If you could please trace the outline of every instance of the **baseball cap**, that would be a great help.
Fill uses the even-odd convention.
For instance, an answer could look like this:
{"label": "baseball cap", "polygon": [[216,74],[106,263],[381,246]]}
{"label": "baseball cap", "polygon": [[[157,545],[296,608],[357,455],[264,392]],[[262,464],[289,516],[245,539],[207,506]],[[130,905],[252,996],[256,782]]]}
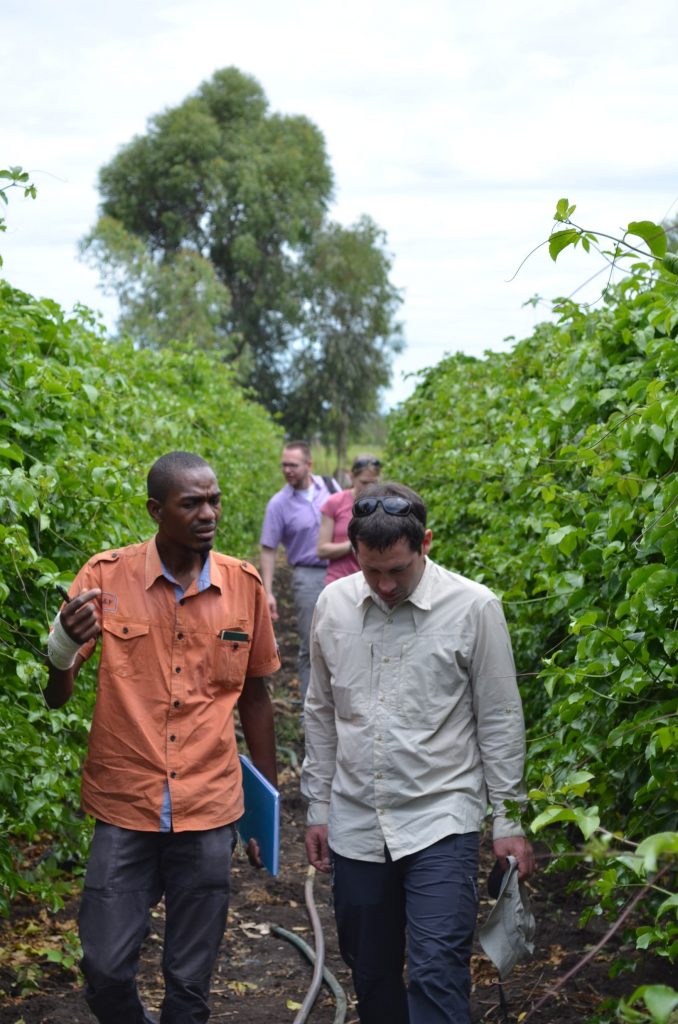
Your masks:
{"label": "baseball cap", "polygon": [[518,867],[516,857],[508,856],[508,866],[503,876],[496,901],[485,923],[479,931],[479,942],[485,953],[497,968],[501,978],[505,978],[517,963],[534,952],[534,939],[536,926],[526,889],[518,880]]}

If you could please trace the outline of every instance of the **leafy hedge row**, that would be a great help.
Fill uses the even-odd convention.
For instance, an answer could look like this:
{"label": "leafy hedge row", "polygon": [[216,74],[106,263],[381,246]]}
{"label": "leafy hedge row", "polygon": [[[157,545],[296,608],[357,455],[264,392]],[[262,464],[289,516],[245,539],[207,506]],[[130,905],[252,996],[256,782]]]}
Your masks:
{"label": "leafy hedge row", "polygon": [[[77,857],[86,837],[77,811],[80,764],[85,744],[94,684],[89,668],[82,673],[75,698],[60,712],[47,711],[40,691],[46,677],[43,655],[48,627],[59,602],[54,583],[68,583],[84,560],[96,551],[144,539],[153,532],[145,507],[145,474],[156,457],[175,448],[195,450],[213,464],[225,495],[218,544],[220,549],[236,555],[247,555],[256,538],[266,500],[279,481],[275,462],[281,436],[264,411],[235,387],[228,368],[203,352],[178,347],[158,353],[135,351],[131,344],[107,345],[92,314],[82,307],[69,317],[55,302],[35,299],[0,281],[0,731],[4,739],[0,767],[0,913],[17,891],[36,891],[50,904],[59,900],[56,863]],[[30,842],[42,852],[48,836],[52,854],[32,861]]]}
{"label": "leafy hedge row", "polygon": [[[572,849],[583,837],[596,863],[591,876],[601,902],[613,908],[627,883],[655,870],[658,855],[678,855],[678,730],[676,676],[678,615],[676,434],[678,425],[678,280],[664,269],[638,264],[597,310],[561,300],[556,324],[543,324],[506,354],[489,354],[482,360],[456,354],[423,374],[417,390],[392,420],[387,456],[393,475],[420,490],[429,504],[435,556],[441,562],[487,584],[502,595],[514,643],[529,727],[529,765],[534,831],[561,822],[547,834],[558,850]],[[677,896],[657,887],[656,915],[636,934],[638,945],[678,957]]]}

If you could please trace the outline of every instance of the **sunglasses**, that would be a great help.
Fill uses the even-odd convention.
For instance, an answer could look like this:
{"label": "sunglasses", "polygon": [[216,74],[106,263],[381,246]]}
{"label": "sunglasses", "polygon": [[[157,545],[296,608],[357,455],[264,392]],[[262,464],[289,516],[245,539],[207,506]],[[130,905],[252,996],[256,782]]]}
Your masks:
{"label": "sunglasses", "polygon": [[357,517],[365,517],[374,513],[380,504],[384,511],[389,515],[405,517],[412,511],[412,503],[407,499],[397,496],[374,497],[366,496],[357,499],[353,506],[353,515]]}
{"label": "sunglasses", "polygon": [[359,459],[354,462],[351,467],[352,472],[360,471],[362,469],[372,466],[378,469],[382,466],[380,460],[371,458],[369,459]]}

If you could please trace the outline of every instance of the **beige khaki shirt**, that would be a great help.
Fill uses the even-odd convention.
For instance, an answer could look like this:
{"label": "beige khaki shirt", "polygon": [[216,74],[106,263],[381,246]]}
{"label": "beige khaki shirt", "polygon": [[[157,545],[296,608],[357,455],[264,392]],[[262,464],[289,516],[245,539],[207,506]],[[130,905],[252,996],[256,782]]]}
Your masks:
{"label": "beige khaki shirt", "polygon": [[300,786],[308,802],[308,825],[328,824],[330,848],[344,857],[383,862],[385,844],[394,861],[426,847],[451,834],[478,831],[487,812],[488,798],[493,810],[493,838],[523,835],[520,825],[506,816],[505,801],[524,801],[523,775],[525,743],[524,724],[509,635],[500,602],[488,588],[447,570],[429,560],[416,590],[392,610],[370,589],[361,572],[329,584],[318,600],[311,633],[311,679],[305,706],[306,753]]}

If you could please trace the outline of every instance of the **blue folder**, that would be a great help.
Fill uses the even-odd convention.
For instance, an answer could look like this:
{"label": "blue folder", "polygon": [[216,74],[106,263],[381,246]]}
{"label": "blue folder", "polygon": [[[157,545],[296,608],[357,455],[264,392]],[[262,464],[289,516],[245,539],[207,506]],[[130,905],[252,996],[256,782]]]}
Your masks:
{"label": "blue folder", "polygon": [[280,793],[244,755],[240,755],[242,769],[244,801],[244,814],[238,823],[238,830],[245,844],[251,838],[255,838],[259,844],[263,865],[271,875],[277,875],[279,870],[280,828]]}

